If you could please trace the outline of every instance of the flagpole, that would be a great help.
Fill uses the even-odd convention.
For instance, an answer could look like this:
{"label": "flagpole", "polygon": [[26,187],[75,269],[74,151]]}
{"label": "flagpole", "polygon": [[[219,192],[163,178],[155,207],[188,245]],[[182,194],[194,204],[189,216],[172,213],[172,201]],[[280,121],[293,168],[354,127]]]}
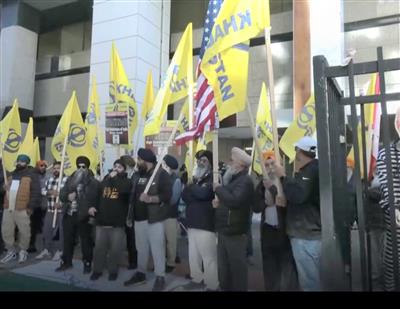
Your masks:
{"label": "flagpole", "polygon": [[253,114],[252,114],[250,106],[248,100],[246,100],[246,107],[250,120],[250,124],[251,130],[253,137],[253,143],[255,144],[259,158],[263,176],[264,179],[268,179],[268,175],[266,169],[261,147],[257,138]]}
{"label": "flagpole", "polygon": [[212,132],[213,138],[212,144],[213,154],[213,183],[219,183],[219,176],[220,176],[218,167],[219,163],[219,154],[218,133],[218,129],[214,129]]}
{"label": "flagpole", "polygon": [[[193,83],[189,83],[188,91],[189,95],[188,100],[189,107],[188,105],[189,117],[189,128],[193,128],[193,120],[194,104],[193,100],[194,90]],[[189,142],[189,165],[187,168],[188,172],[193,170],[194,161],[193,163],[193,151],[193,141],[192,138]],[[188,183],[190,184],[192,183],[192,179],[188,179]],[[188,177],[191,178],[193,177]]]}
{"label": "flagpole", "polygon": [[1,155],[2,161],[3,171],[4,183],[7,188],[8,184],[8,183],[6,171],[4,160],[4,158],[3,151],[4,151],[3,147],[3,143],[0,144],[1,146]]}
{"label": "flagpole", "polygon": [[268,77],[267,80],[270,98],[271,112],[272,123],[273,129],[273,138],[274,152],[277,163],[281,165],[281,159],[279,151],[278,138],[277,123],[277,119],[275,105],[274,81],[273,71],[272,54],[271,48],[270,31],[271,28],[265,28],[265,44],[266,48],[267,68]]}
{"label": "flagpole", "polygon": [[[59,202],[59,197],[61,188],[61,184],[63,176],[64,170],[64,164],[65,160],[66,150],[68,140],[69,130],[64,139],[64,141],[62,155],[60,173],[57,187],[57,191],[56,204],[60,203]],[[55,228],[58,210],[57,207],[54,211],[52,226],[52,228]]]}
{"label": "flagpole", "polygon": [[255,140],[253,140],[252,148],[251,153],[251,160],[252,164],[250,168],[249,169],[248,175],[251,175],[253,167],[254,157]]}
{"label": "flagpole", "polygon": [[[183,113],[183,109],[182,108],[179,117],[167,142],[166,147],[166,152],[161,158],[165,157],[164,156],[168,151],[168,149],[172,144],[176,134],[179,124],[181,121],[184,115]],[[152,184],[157,172],[161,165],[162,159],[159,159],[149,180],[145,188],[144,193],[147,194],[151,185]]]}

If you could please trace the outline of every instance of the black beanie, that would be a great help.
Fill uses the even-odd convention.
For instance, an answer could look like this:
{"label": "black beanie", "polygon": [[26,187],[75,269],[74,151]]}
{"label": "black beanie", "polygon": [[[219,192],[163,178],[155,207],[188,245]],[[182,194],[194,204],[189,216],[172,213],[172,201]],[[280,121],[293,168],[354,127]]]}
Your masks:
{"label": "black beanie", "polygon": [[78,167],[79,164],[85,164],[88,169],[90,166],[90,160],[85,156],[79,156],[76,160],[76,166]]}
{"label": "black beanie", "polygon": [[212,166],[213,164],[213,155],[211,151],[205,150],[201,150],[195,154],[197,155],[195,156],[198,161],[201,157],[206,157],[208,160],[210,165]]}
{"label": "black beanie", "polygon": [[138,151],[138,157],[147,162],[156,164],[157,162],[156,156],[155,155],[152,151],[152,150],[144,148],[140,148]]}
{"label": "black beanie", "polygon": [[168,167],[174,170],[178,169],[179,165],[178,162],[175,157],[172,156],[168,154],[166,155],[165,155],[163,159]]}
{"label": "black beanie", "polygon": [[113,164],[113,165],[118,164],[120,164],[124,169],[125,171],[126,169],[126,165],[122,159],[117,159]]}

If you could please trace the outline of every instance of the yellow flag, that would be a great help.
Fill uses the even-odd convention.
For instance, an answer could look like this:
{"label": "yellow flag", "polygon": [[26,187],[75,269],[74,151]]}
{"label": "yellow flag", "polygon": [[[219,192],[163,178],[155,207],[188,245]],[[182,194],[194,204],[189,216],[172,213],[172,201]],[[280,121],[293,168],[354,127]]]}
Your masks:
{"label": "yellow flag", "polygon": [[88,152],[87,156],[90,160],[91,164],[91,170],[95,171],[100,159],[102,156],[102,152],[104,148],[104,139],[99,130],[100,113],[99,100],[97,91],[96,80],[93,75],[93,82],[91,94],[88,104],[86,117],[85,122],[87,141],[89,153]]}
{"label": "yellow flag", "polygon": [[179,133],[187,132],[189,129],[189,104],[187,100],[186,100],[182,106],[181,111],[182,114],[183,112],[183,116],[181,120],[178,125],[178,129]]}
{"label": "yellow flag", "polygon": [[40,147],[38,137],[36,137],[34,141],[33,147],[34,149],[34,154],[35,162],[39,161],[40,159],[41,161]]}
{"label": "yellow flag", "polygon": [[15,166],[15,162],[17,157],[21,142],[21,125],[17,99],[15,99],[12,107],[5,117],[1,122],[1,142],[3,149],[3,164],[6,170],[10,172],[14,170]]}
{"label": "yellow flag", "polygon": [[142,111],[141,116],[144,121],[146,121],[151,110],[153,106],[154,102],[153,84],[153,80],[152,75],[150,70],[147,77],[145,96],[144,101],[142,107]]}
{"label": "yellow flag", "polygon": [[135,101],[133,89],[129,81],[120,58],[117,50],[113,42],[112,46],[110,66],[110,83],[109,94],[111,103],[116,103],[122,106],[126,104],[125,111],[128,106],[128,148],[132,148],[132,144],[134,133],[136,129],[138,120],[138,111],[136,101]]}
{"label": "yellow flag", "polygon": [[[273,136],[272,121],[270,105],[268,100],[268,96],[266,88],[265,83],[262,83],[262,87],[257,111],[256,120],[256,127],[257,139],[260,145],[262,152],[273,149]],[[258,154],[256,153],[256,149],[253,149],[253,170],[260,175],[262,174],[262,170]]]}
{"label": "yellow flag", "polygon": [[189,92],[189,85],[193,85],[193,66],[192,43],[192,25],[190,22],[184,32],[173,57],[170,65],[167,71],[166,76],[159,90],[155,99],[154,105],[145,124],[143,136],[159,134],[162,121],[167,109],[168,105],[173,104],[187,96]]}
{"label": "yellow flag", "polygon": [[[358,141],[359,145],[359,157],[361,178],[364,178],[364,165],[362,148],[362,135],[365,135],[366,148],[367,168],[367,172],[370,167],[370,162],[372,149],[373,135],[373,126],[375,115],[374,113],[375,109],[375,104],[365,104],[363,106],[364,110],[364,114],[365,124],[364,130],[361,129],[361,122],[359,121],[357,128]],[[375,89],[377,80],[377,73],[374,73],[371,77],[367,92],[367,95],[375,95],[376,93]],[[347,157],[354,161],[354,145],[353,145]]]}
{"label": "yellow flag", "polygon": [[[73,91],[72,95],[57,126],[51,145],[51,151],[56,160],[61,161],[65,137],[67,136],[67,144],[64,163],[64,173],[69,176],[76,170],[76,158],[79,156],[86,156],[90,159],[91,150],[86,140],[86,131],[77,100],[75,91]],[[91,168],[93,167],[91,161]]]}
{"label": "yellow flag", "polygon": [[290,125],[286,130],[279,143],[279,146],[281,149],[288,157],[291,163],[295,158],[295,148],[294,144],[301,138],[305,136],[312,136],[316,129],[315,106],[315,99],[313,94],[312,94],[296,119]]}
{"label": "yellow flag", "polygon": [[257,35],[266,28],[270,27],[270,21],[269,0],[230,0],[228,1],[224,1],[216,19],[209,37],[208,45],[202,60],[205,63],[210,60],[219,53],[240,43],[244,42]]}
{"label": "yellow flag", "polygon": [[30,164],[31,166],[35,166],[37,160],[36,159],[36,155],[34,147],[33,130],[33,120],[30,116],[29,120],[25,135],[25,137],[19,149],[19,154],[24,154],[30,157],[31,161]]}

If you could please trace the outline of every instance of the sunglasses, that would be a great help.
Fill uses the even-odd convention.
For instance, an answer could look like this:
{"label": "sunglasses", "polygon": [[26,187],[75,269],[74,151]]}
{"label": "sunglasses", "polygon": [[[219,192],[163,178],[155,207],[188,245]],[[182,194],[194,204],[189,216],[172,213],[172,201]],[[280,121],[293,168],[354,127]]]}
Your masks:
{"label": "sunglasses", "polygon": [[78,168],[86,169],[86,165],[82,164],[80,164],[79,163]]}

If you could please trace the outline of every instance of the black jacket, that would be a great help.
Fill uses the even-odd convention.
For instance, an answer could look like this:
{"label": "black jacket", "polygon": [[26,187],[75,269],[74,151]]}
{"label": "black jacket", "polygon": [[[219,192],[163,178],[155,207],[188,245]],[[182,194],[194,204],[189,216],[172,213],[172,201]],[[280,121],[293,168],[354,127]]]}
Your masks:
{"label": "black jacket", "polygon": [[[77,194],[78,212],[78,221],[88,221],[89,217],[88,211],[90,207],[94,207],[98,204],[98,200],[100,188],[100,183],[95,179],[92,171],[88,169],[88,174],[82,181],[83,186],[81,192]],[[73,182],[74,176],[76,172],[74,172],[68,179],[66,183],[60,192],[60,199],[63,203],[64,213],[70,207],[71,203],[68,199],[68,196],[70,193],[77,192],[77,188]]]}
{"label": "black jacket", "polygon": [[127,178],[127,174],[125,172],[124,174],[118,175],[112,178],[107,175],[101,183],[100,187],[101,187],[99,203],[96,206],[97,211],[96,216],[96,225],[102,226],[125,227],[129,204],[129,196],[131,188],[131,181]]}
{"label": "black jacket", "polygon": [[296,173],[294,178],[288,177],[284,177],[282,181],[283,188],[287,201],[287,233],[290,237],[294,237],[302,239],[310,239],[308,240],[320,239],[321,235],[320,201],[319,196],[319,179],[318,160],[314,159],[307,164]]}
{"label": "black jacket", "polygon": [[136,172],[132,177],[132,189],[130,195],[130,208],[128,220],[139,220],[134,216],[140,211],[146,211],[146,218],[141,218],[140,220],[148,220],[149,223],[154,223],[163,221],[167,218],[168,208],[164,205],[170,201],[172,194],[172,185],[169,174],[164,169],[160,168],[157,172],[152,184],[149,189],[148,194],[150,196],[158,196],[160,200],[160,203],[145,204],[138,199],[145,189],[145,185],[141,186],[139,191],[137,190],[140,179],[146,178],[147,182],[153,173],[153,169],[142,177]]}
{"label": "black jacket", "polygon": [[216,232],[226,235],[235,235],[246,234],[248,230],[250,222],[249,217],[254,198],[254,186],[250,176],[248,175],[248,171],[245,170],[233,176],[231,182],[227,185],[218,187],[215,192],[220,202],[219,206],[216,210]]}
{"label": "black jacket", "polygon": [[[265,188],[262,181],[257,185],[255,192],[255,199],[253,207],[253,211],[256,213],[261,213],[262,220],[260,225],[262,241],[264,247],[272,248],[276,248],[289,247],[290,243],[288,237],[286,233],[286,207],[276,207],[277,211],[278,222],[278,226],[274,227],[266,223],[265,222],[265,209],[267,206],[265,203]],[[277,190],[275,186],[271,186],[269,189],[273,199],[274,201],[277,195]],[[262,233],[263,228],[267,233]]]}
{"label": "black jacket", "polygon": [[213,232],[215,231],[215,210],[212,205],[212,201],[214,197],[212,182],[212,173],[208,173],[199,179],[197,183],[186,186],[182,193],[182,198],[186,205],[186,223],[188,228],[192,228],[197,229]]}

